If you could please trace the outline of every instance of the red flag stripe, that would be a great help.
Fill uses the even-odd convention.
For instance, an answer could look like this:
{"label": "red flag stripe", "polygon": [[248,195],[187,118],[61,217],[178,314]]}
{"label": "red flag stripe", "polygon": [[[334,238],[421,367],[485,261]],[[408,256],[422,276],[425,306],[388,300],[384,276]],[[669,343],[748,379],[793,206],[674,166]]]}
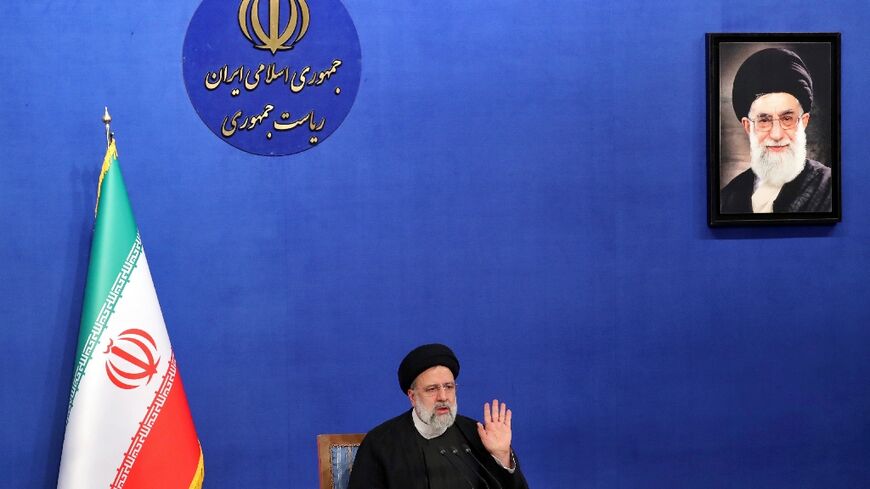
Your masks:
{"label": "red flag stripe", "polygon": [[154,399],[129,447],[119,468],[111,489],[131,489],[178,488],[187,489],[195,478],[200,464],[201,451],[180,377],[177,373],[174,353],[170,358],[169,368]]}

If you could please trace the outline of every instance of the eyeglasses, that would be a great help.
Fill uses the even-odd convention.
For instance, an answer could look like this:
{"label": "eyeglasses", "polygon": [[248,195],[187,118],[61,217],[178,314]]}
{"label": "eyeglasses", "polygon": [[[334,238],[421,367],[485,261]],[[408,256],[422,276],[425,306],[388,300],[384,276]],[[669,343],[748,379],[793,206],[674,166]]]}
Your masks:
{"label": "eyeglasses", "polygon": [[786,130],[790,130],[794,128],[800,118],[804,114],[797,115],[790,113],[786,113],[777,118],[767,115],[762,115],[755,119],[750,119],[755,125],[757,131],[764,133],[771,131],[775,122],[779,122],[781,129]]}
{"label": "eyeglasses", "polygon": [[446,382],[448,383],[430,385],[423,387],[420,389],[425,396],[429,397],[433,397],[437,395],[442,388],[445,392],[445,393],[449,395],[454,393],[457,387],[457,383],[453,382]]}

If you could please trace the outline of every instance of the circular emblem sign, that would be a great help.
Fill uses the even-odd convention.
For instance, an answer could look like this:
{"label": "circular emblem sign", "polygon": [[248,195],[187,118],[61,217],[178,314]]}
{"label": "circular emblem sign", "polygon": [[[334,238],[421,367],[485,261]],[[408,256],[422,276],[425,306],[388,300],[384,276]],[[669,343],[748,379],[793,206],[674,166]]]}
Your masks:
{"label": "circular emblem sign", "polygon": [[336,130],[350,111],[358,90],[361,72],[361,56],[358,36],[350,16],[339,0],[203,0],[189,24],[183,47],[183,73],[187,93],[199,117],[216,136],[239,149],[259,155],[286,155],[300,152],[320,144]]}

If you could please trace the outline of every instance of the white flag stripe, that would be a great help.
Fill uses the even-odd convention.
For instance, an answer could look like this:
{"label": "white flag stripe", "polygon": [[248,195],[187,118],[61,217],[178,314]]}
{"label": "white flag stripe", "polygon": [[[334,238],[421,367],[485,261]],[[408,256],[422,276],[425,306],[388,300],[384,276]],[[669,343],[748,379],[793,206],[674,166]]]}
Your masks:
{"label": "white flag stripe", "polygon": [[136,239],[113,283],[90,332],[81,356],[78,360],[73,377],[67,415],[67,423],[69,423],[69,418],[82,379],[91,360],[96,352],[96,347],[106,327],[107,322],[113,313],[117,302],[120,298],[140,257],[143,253],[140,237],[137,232]]}
{"label": "white flag stripe", "polygon": [[[107,488],[111,484],[142,418],[151,404],[170,363],[171,347],[151,277],[146,257],[143,251],[120,300],[119,299],[81,380],[75,403],[70,413],[63,450],[63,455],[58,489]],[[154,339],[160,360],[155,373],[147,384],[130,389],[121,389],[111,381],[106,371],[106,362],[110,357],[121,370],[128,367],[132,373],[143,368],[106,352],[111,342],[117,343],[117,336],[131,328],[143,330]],[[144,384],[147,379],[142,379],[139,383]]]}

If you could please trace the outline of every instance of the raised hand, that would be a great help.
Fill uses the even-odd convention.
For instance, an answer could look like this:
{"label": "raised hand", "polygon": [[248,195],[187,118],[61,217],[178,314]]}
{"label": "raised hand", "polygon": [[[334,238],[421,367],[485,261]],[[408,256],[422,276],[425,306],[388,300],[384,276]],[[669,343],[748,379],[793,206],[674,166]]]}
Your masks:
{"label": "raised hand", "polygon": [[501,403],[495,398],[492,402],[491,408],[489,403],[485,403],[484,408],[484,423],[477,422],[478,433],[483,444],[489,453],[499,459],[504,467],[510,467],[511,461],[510,455],[512,434],[511,429],[511,412],[504,403]]}

